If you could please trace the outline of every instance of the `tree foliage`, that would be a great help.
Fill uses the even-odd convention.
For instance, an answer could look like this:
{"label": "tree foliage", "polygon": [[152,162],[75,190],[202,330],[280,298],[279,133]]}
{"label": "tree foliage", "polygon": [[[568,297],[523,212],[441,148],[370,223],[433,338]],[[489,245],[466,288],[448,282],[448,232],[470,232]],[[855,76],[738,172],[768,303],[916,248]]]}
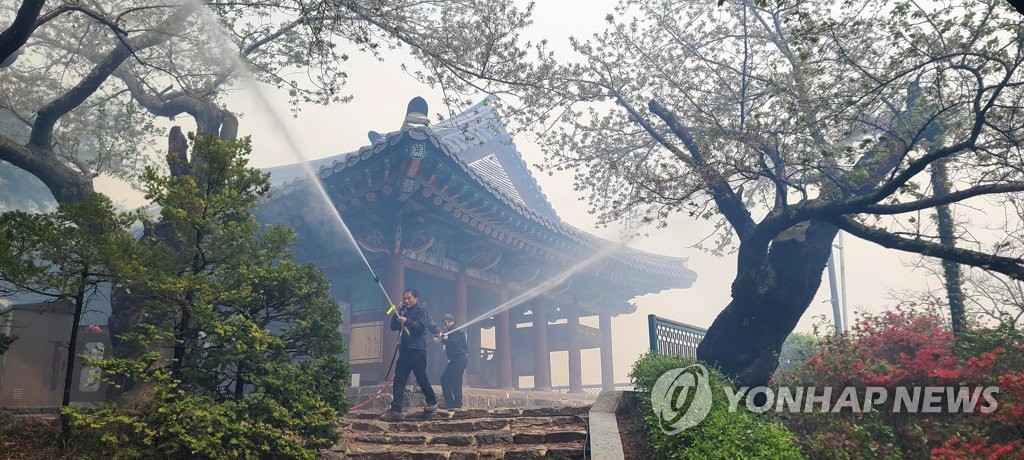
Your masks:
{"label": "tree foliage", "polygon": [[[90,301],[99,295],[101,286],[119,278],[118,270],[131,270],[146,261],[136,258],[135,241],[128,228],[138,219],[134,213],[118,213],[107,196],[92,194],[83,203],[64,203],[53,213],[33,214],[18,211],[0,214],[0,294],[28,294],[43,297],[47,301],[71,306],[72,312],[71,331],[64,346],[67,356],[63,382],[61,406],[69,406],[77,355],[79,330]],[[61,435],[63,440],[69,439],[69,425],[66,416],[62,421]]]}
{"label": "tree foliage", "polygon": [[[957,189],[945,202],[958,202],[977,195],[1010,195],[1022,188],[1017,132],[1019,46],[1018,21],[1003,2],[950,2],[923,10],[909,3],[846,2],[835,8],[813,2],[758,6],[742,2],[726,2],[721,8],[701,2],[625,1],[608,18],[611,27],[589,39],[571,41],[581,63],[561,63],[538,51],[541,59],[507,71],[522,73],[530,79],[488,74],[490,87],[517,90],[523,104],[508,108],[523,121],[551,130],[543,139],[549,167],[577,171],[577,181],[601,217],[610,221],[642,210],[648,221],[664,223],[673,212],[723,221],[719,250],[771,222],[770,236],[805,218],[829,219],[869,239],[894,245],[897,241],[857,224],[862,216],[904,218],[894,235],[925,233],[927,225],[909,218],[938,204],[921,186],[927,178],[919,174],[939,159],[947,160]],[[901,249],[985,262],[983,258],[908,242]],[[1009,257],[1001,268],[1022,277],[1021,265]]]}
{"label": "tree foliage", "polygon": [[268,176],[247,165],[248,141],[227,141],[201,136],[194,139],[192,154],[201,157],[201,171],[182,175],[165,175],[150,167],[144,175],[146,194],[160,210],[160,221],[148,229],[170,229],[171,234],[158,237],[149,231],[140,243],[155,259],[116,280],[120,285],[143,292],[140,324],[120,338],[138,353],[95,361],[113,384],[133,386],[119,401],[107,403],[98,409],[70,412],[90,453],[100,456],[195,458],[258,458],[262,456],[308,458],[337,441],[336,418],[347,409],[344,394],[349,376],[340,334],[341,317],[325,279],[315,266],[295,264],[286,246],[294,240],[291,230],[261,226],[249,212],[269,192]]}
{"label": "tree foliage", "polygon": [[136,181],[143,165],[153,163],[151,143],[139,139],[155,140],[154,119],[191,116],[199,133],[235,138],[239,122],[224,101],[225,95],[243,86],[247,76],[288,94],[296,110],[304,103],[323,104],[344,102],[352,98],[343,91],[348,72],[346,62],[352,53],[365,52],[379,58],[381,50],[402,45],[399,33],[427,36],[446,33],[450,19],[459,17],[467,40],[482,29],[469,0],[371,2],[367,1],[325,1],[297,2],[277,1],[205,2],[198,0],[155,2],[151,0],[70,2],[53,2],[44,9],[43,2],[28,0],[0,5],[0,23],[11,24],[0,36],[0,60],[8,65],[0,69],[0,111],[10,112],[31,131],[24,141],[7,132],[0,132],[0,158],[41,178],[59,202],[83,200],[95,176],[104,172]]}
{"label": "tree foliage", "polygon": [[[882,246],[975,266],[1024,280],[1024,247],[1012,244],[968,248],[941,245],[927,214],[942,204],[955,208],[985,198],[996,201],[1017,200],[1024,187],[1024,158],[1020,150],[1022,33],[1019,17],[1004,1],[882,2],[867,0],[786,2],[625,0],[607,18],[607,28],[589,38],[572,38],[573,56],[560,57],[542,40],[530,53],[513,51],[517,46],[488,53],[493,62],[462,64],[457,43],[451,43],[452,55],[434,56],[449,63],[425,79],[448,86],[509,93],[505,112],[538,132],[550,169],[575,171],[577,188],[586,192],[593,210],[604,222],[639,215],[644,221],[663,225],[678,214],[716,221],[716,237],[705,248],[717,253],[735,250],[739,260],[732,301],[711,327],[698,355],[745,384],[764,383],[774,368],[779,347],[814,297],[832,240],[839,229]],[[929,169],[941,163],[948,169],[949,191],[941,196],[927,186]]]}
{"label": "tree foliage", "polygon": [[98,284],[115,279],[120,268],[130,268],[128,262],[135,241],[128,229],[138,220],[138,214],[118,212],[109,198],[99,193],[88,196],[85,202],[61,205],[54,213],[38,214],[14,211],[0,214],[0,277],[4,283],[1,288],[5,294],[30,293],[44,296],[56,301],[73,299],[83,290],[95,289]]}

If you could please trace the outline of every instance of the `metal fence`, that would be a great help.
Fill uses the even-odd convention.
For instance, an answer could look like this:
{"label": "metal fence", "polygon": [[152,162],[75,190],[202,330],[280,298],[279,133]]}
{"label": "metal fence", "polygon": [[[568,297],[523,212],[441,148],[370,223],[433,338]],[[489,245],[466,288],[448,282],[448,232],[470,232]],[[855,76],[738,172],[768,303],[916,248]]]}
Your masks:
{"label": "metal fence", "polygon": [[706,333],[706,329],[670,320],[652,314],[648,316],[650,346],[650,350],[669,355],[675,355],[692,358],[696,358],[697,347]]}

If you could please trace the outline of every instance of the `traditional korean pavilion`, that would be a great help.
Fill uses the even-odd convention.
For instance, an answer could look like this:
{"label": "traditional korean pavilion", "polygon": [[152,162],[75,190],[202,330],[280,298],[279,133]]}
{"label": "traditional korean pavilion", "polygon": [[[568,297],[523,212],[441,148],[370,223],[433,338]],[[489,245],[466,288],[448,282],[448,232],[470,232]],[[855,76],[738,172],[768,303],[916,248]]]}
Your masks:
{"label": "traditional korean pavilion", "polygon": [[[611,244],[561,221],[528,170],[496,110],[485,100],[463,113],[434,126],[428,126],[426,102],[414,98],[401,129],[385,134],[370,133],[370,144],[355,151],[315,161],[311,165],[391,299],[398,303],[404,288],[415,288],[437,323],[445,312],[454,314],[459,325],[552,278]],[[574,274],[566,281],[523,304],[467,327],[471,354],[466,383],[476,388],[518,388],[521,377],[533,376],[533,389],[551,389],[551,352],[568,351],[569,391],[582,392],[581,349],[600,348],[602,387],[613,386],[611,317],[636,311],[630,300],[644,294],[691,286],[697,275],[680,259],[621,248]],[[256,211],[263,221],[289,225],[297,230],[296,257],[321,266],[345,315],[344,331],[351,365],[362,386],[385,381],[398,336],[389,330],[386,298],[312,186],[301,164],[270,168],[275,197]],[[446,362],[440,345],[428,352],[428,372],[435,383]],[[598,329],[580,324],[580,317],[598,316]],[[638,341],[646,332],[637,330]]]}

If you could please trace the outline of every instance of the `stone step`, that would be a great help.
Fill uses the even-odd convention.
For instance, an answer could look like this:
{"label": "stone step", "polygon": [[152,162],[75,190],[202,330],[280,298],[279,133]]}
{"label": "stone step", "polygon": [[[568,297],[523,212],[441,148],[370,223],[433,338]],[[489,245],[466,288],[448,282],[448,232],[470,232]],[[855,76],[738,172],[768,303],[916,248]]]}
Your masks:
{"label": "stone step", "polygon": [[462,446],[480,446],[518,444],[539,444],[582,443],[586,441],[588,435],[585,430],[514,432],[506,430],[488,430],[479,432],[433,433],[348,433],[346,440],[350,445],[363,444],[394,445],[439,445]]}
{"label": "stone step", "polygon": [[585,448],[582,444],[566,443],[537,446],[516,446],[501,448],[493,448],[483,447],[468,449],[464,447],[430,446],[361,445],[349,446],[343,457],[348,460],[466,460],[504,459],[508,460],[519,459],[581,459],[586,455]]}
{"label": "stone step", "polygon": [[[574,406],[590,406],[596,398],[597,394],[583,394],[561,393],[533,390],[500,390],[473,388],[468,386],[463,388],[464,398],[464,408],[490,408],[501,407],[524,408]],[[392,389],[390,385],[385,391],[381,392],[379,386],[352,387],[347,390],[347,398],[351,405],[364,404],[364,409],[382,411],[386,409],[391,402]],[[423,395],[415,385],[409,384],[407,402],[413,410],[425,403]],[[435,392],[441,396],[440,388],[435,386]]]}
{"label": "stone step", "polygon": [[588,414],[584,409],[573,407],[524,408],[474,409],[451,411],[439,411],[428,416],[416,411],[408,412],[404,421],[388,422],[377,420],[381,412],[358,412],[347,414],[338,424],[343,433],[343,443],[331,451],[340,458],[384,460],[395,459],[566,459],[583,458],[587,445]]}
{"label": "stone step", "polygon": [[346,420],[339,423],[339,427],[346,432],[359,433],[407,432],[429,432],[433,433],[474,432],[484,430],[499,430],[503,429],[520,430],[542,427],[546,428],[557,427],[586,426],[587,417],[567,416],[557,416],[555,417],[470,417],[432,420],[418,420],[410,418],[404,421],[396,422],[387,422],[374,419],[362,419]]}
{"label": "stone step", "polygon": [[[574,406],[572,407],[551,407],[523,409],[519,408],[469,409],[459,409],[451,411],[438,410],[428,418],[432,419],[495,416],[515,416],[538,417],[565,416],[585,416],[589,414],[590,406]],[[351,412],[345,415],[345,419],[377,419],[383,411],[361,411],[359,412]],[[418,408],[406,412],[407,418],[425,418]]]}

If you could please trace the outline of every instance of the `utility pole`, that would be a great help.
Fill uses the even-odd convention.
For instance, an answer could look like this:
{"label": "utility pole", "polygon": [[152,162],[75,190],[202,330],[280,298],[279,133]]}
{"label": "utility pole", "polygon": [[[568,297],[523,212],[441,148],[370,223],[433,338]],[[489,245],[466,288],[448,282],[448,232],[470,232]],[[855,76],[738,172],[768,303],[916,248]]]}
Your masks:
{"label": "utility pole", "polygon": [[835,327],[836,333],[841,333],[845,330],[844,325],[843,316],[840,310],[837,288],[835,263],[833,254],[830,253],[830,256],[827,263],[828,275],[831,297],[830,301],[832,306]]}
{"label": "utility pole", "polygon": [[850,330],[850,324],[848,318],[847,289],[846,282],[845,259],[845,246],[843,238],[843,231],[839,231],[838,238],[839,264],[842,317],[843,331],[846,332]]}

